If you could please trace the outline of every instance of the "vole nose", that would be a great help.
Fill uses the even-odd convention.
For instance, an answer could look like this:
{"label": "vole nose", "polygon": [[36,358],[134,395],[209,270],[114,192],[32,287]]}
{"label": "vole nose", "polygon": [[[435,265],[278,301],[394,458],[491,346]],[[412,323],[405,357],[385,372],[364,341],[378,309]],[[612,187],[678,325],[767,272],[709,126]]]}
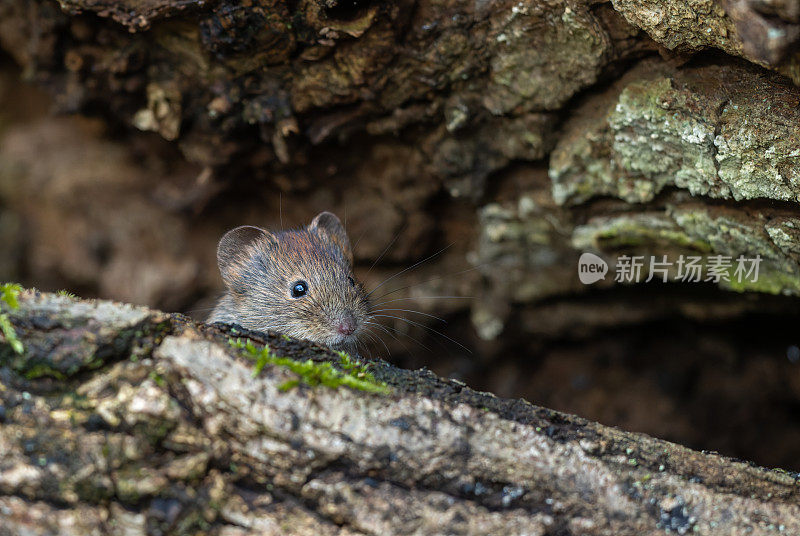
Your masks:
{"label": "vole nose", "polygon": [[346,336],[351,335],[355,332],[357,325],[356,319],[352,313],[347,313],[341,317],[336,325],[338,333]]}

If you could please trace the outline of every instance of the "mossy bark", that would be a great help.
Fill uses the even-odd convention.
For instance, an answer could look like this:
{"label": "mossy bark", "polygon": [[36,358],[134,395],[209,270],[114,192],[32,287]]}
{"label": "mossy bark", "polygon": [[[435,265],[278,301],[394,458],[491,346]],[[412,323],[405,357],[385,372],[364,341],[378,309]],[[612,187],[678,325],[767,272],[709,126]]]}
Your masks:
{"label": "mossy bark", "polygon": [[[405,371],[381,362],[369,363],[370,374],[388,386],[381,392],[299,383],[287,389],[287,382],[299,378],[286,367],[268,364],[254,377],[252,359],[229,342],[231,337],[252,337],[253,345],[268,344],[273,355],[339,366],[343,358],[327,350],[281,337],[195,326],[181,317],[110,302],[89,302],[26,290],[20,297],[20,308],[8,313],[26,349],[21,359],[10,361],[6,345],[0,345],[0,534],[338,534],[616,534],[794,534],[800,532],[797,475],[762,468],[633,433],[628,433],[516,400],[504,400],[422,371]],[[89,366],[63,368],[60,349]]]}
{"label": "mossy bark", "polygon": [[[224,228],[246,223],[275,227],[282,218],[298,224],[322,209],[348,213],[352,234],[365,236],[355,256],[368,267],[399,234],[385,260],[394,265],[411,264],[451,242],[456,245],[422,269],[418,282],[473,264],[481,269],[423,287],[428,295],[477,295],[475,302],[408,301],[427,311],[469,312],[480,337],[494,339],[507,327],[514,305],[534,309],[542,300],[569,297],[586,289],[575,278],[575,259],[589,248],[613,260],[622,245],[646,256],[702,251],[703,255],[760,254],[765,260],[764,281],[735,290],[798,295],[796,247],[800,167],[795,149],[798,138],[798,14],[793,2],[752,0],[475,2],[462,0],[323,1],[77,0],[0,0],[0,44],[29,78],[52,91],[56,110],[97,114],[110,124],[130,126],[126,139],[113,143],[96,126],[72,128],[60,123],[10,134],[0,151],[0,197],[4,203],[1,265],[11,278],[64,286],[167,308],[188,308],[219,285],[210,251]],[[69,158],[86,145],[87,162],[109,161],[108,171]],[[137,129],[155,133],[168,147],[130,133]],[[24,262],[22,235],[30,236],[29,262]],[[722,222],[736,230],[729,236],[717,232]],[[220,193],[234,189],[220,212]],[[130,284],[143,269],[152,276]],[[681,213],[697,208],[698,214],[682,220]]]}
{"label": "mossy bark", "polygon": [[[788,326],[796,316],[800,291],[798,118],[798,11],[792,0],[602,1],[320,1],[0,0],[0,278],[203,315],[221,285],[213,253],[219,236],[236,225],[300,225],[324,209],[345,217],[356,248],[356,270],[368,287],[444,248],[441,254],[396,279],[398,304],[449,320],[446,335],[478,351],[471,356],[387,340],[387,353],[449,371],[542,401],[557,383],[562,405],[639,430],[663,430],[679,420],[681,432],[668,436],[778,463],[792,459],[797,437],[790,385],[791,328],[764,333],[752,317],[763,314]],[[106,359],[152,354],[151,341],[174,329],[174,317],[152,320],[148,311],[133,314],[121,330],[84,337],[79,329],[55,346],[43,325],[29,318],[28,356],[4,355],[9,372],[42,386],[106,373]],[[607,280],[588,288],[576,278],[577,257],[589,249],[612,262],[619,255],[761,255],[761,278],[741,285],[626,285]],[[133,470],[118,480],[123,503],[105,503],[111,486],[78,487],[107,506],[98,519],[125,525],[143,520]],[[689,383],[727,387],[692,396],[677,381],[663,392],[661,372],[647,379],[626,360],[605,362],[622,348],[661,371],[675,364]],[[694,326],[676,349],[643,351],[635,336],[642,327],[667,332],[677,316]],[[549,376],[541,363],[564,361],[555,348],[578,334],[585,348],[573,351],[589,364]],[[623,381],[580,391],[569,386],[594,366]],[[647,406],[671,396],[660,417],[616,409]],[[741,337],[704,336],[716,323],[730,324]],[[20,81],[10,55],[26,80],[49,91],[50,101]],[[157,384],[167,376],[140,368],[136,378]],[[60,503],[52,502],[33,515],[59,511]],[[718,417],[736,415],[735,433]],[[430,343],[414,327],[408,339]],[[162,426],[153,428],[154,438],[173,433]],[[701,371],[724,370],[730,376],[700,375]],[[641,395],[626,395],[642,379]],[[739,350],[741,339],[757,341]]]}

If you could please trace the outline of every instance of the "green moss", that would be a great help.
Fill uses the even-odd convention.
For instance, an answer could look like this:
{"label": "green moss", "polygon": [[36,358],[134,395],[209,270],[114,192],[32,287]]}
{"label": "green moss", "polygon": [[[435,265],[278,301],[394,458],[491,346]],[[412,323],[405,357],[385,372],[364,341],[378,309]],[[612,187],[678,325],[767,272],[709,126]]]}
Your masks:
{"label": "green moss", "polygon": [[23,289],[21,285],[14,283],[5,283],[0,286],[0,298],[12,309],[16,309],[19,307],[18,296]]}
{"label": "green moss", "polygon": [[65,289],[61,289],[56,293],[60,296],[67,297],[72,299],[76,299],[78,297],[73,293],[72,293]]}
{"label": "green moss", "polygon": [[689,249],[700,252],[709,252],[713,249],[708,242],[690,237],[687,233],[680,230],[648,227],[645,222],[639,222],[631,220],[623,220],[616,223],[611,227],[602,230],[596,234],[597,241],[605,247],[614,248],[651,246],[657,244],[673,245],[677,247]]}
{"label": "green moss", "polygon": [[299,379],[292,379],[294,380],[289,380],[279,385],[278,388],[279,391],[284,392],[288,391],[295,387],[300,383]]}
{"label": "green moss", "polygon": [[45,364],[37,363],[24,370],[23,376],[27,379],[31,380],[43,377],[51,377],[60,380],[64,380],[68,377],[60,371],[53,368]]}
{"label": "green moss", "polygon": [[787,293],[796,294],[800,293],[800,278],[796,275],[769,269],[763,269],[759,272],[757,280],[753,281],[748,278],[744,278],[740,282],[735,275],[735,266],[729,270],[729,281],[721,281],[720,284],[725,287],[735,291],[742,292],[752,291],[773,294],[785,294]]}
{"label": "green moss", "polygon": [[351,356],[345,352],[341,351],[336,352],[340,359],[340,365],[345,371],[359,374],[362,373],[367,373],[368,365],[367,365],[355,360],[353,360]]}
{"label": "green moss", "polygon": [[375,379],[373,375],[368,371],[368,366],[352,359],[349,355],[343,352],[338,352],[340,359],[339,366],[342,370],[327,362],[316,362],[312,360],[298,361],[289,358],[276,356],[272,354],[268,346],[257,348],[250,339],[245,342],[240,339],[230,339],[230,344],[235,348],[245,350],[246,356],[255,361],[253,377],[257,376],[267,365],[279,366],[287,368],[298,375],[298,379],[285,382],[279,386],[279,390],[286,391],[302,383],[313,386],[321,385],[332,388],[337,388],[343,386],[358,390],[377,393],[388,393],[389,389],[386,384]]}
{"label": "green moss", "polygon": [[[179,521],[174,534],[190,534],[205,533],[211,526],[208,520],[204,519],[202,511],[194,511]],[[209,503],[210,512],[215,518],[217,514],[216,512],[222,507]]]}
{"label": "green moss", "polygon": [[163,377],[155,371],[150,371],[149,376],[149,378],[155,382],[157,386],[162,387],[164,387],[166,383]]}
{"label": "green moss", "polygon": [[[0,313],[0,329],[7,344],[18,354],[22,354],[24,350],[24,346],[18,338],[9,318],[6,313]],[[11,310],[19,308],[18,298],[18,294],[22,291],[22,287],[18,284],[14,283],[5,283],[0,286],[0,301],[5,302]]]}

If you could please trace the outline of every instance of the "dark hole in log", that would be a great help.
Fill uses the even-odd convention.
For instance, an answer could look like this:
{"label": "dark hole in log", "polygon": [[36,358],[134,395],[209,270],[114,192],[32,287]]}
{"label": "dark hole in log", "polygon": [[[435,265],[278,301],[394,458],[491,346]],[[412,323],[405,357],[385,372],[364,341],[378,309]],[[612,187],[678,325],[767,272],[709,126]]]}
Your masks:
{"label": "dark hole in log", "polygon": [[360,17],[364,11],[370,4],[369,0],[325,0],[325,13],[328,18],[338,20],[354,20]]}

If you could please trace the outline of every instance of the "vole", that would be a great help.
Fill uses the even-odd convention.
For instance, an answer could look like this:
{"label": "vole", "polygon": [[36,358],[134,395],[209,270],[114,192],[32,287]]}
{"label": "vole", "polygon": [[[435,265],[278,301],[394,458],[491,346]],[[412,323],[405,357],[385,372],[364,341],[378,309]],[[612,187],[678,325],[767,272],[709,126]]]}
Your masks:
{"label": "vole", "polygon": [[296,338],[305,339],[356,355],[356,344],[368,318],[370,305],[364,288],[354,277],[352,249],[344,227],[336,215],[323,211],[306,227],[293,230],[271,232],[254,226],[241,226],[227,232],[220,240],[217,251],[217,260],[226,291],[209,317],[209,321],[237,324],[256,331],[275,331]]}

